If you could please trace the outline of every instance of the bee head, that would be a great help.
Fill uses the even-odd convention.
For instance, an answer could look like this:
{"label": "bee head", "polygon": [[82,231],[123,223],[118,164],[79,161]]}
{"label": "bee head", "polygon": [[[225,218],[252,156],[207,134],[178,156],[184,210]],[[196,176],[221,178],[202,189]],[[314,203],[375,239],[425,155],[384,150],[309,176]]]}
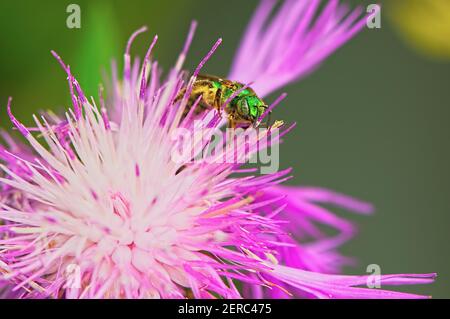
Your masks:
{"label": "bee head", "polygon": [[250,95],[252,96],[247,96],[241,97],[236,101],[237,111],[239,115],[243,118],[248,120],[255,121],[261,116],[267,107],[262,100],[256,96]]}

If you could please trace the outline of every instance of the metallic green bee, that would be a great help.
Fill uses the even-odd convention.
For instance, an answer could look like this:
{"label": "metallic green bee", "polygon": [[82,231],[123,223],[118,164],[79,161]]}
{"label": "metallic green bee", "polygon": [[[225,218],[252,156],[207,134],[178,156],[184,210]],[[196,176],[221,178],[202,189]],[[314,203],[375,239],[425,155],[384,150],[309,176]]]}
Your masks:
{"label": "metallic green bee", "polygon": [[[223,108],[228,117],[228,127],[234,128],[239,125],[244,127],[255,126],[259,125],[258,121],[268,107],[261,98],[260,99],[250,87],[244,89],[226,105],[225,104],[232,94],[244,87],[242,83],[207,75],[199,75],[193,85],[192,91],[189,97],[188,103],[184,112],[184,117],[188,114],[192,106],[199,96],[203,96],[193,112],[198,115],[206,110],[216,108],[220,114]],[[177,96],[176,101],[180,100],[186,92],[186,87]]]}

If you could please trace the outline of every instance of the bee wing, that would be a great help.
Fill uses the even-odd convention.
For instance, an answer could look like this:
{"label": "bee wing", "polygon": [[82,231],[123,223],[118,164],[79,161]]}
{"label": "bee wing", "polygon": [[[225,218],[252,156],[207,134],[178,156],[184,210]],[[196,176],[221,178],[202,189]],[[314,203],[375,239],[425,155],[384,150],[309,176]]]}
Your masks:
{"label": "bee wing", "polygon": [[[206,74],[201,74],[197,76],[197,80],[201,80],[214,81],[221,83],[221,84],[230,88],[236,89],[243,86],[243,84],[239,82],[232,81],[227,79],[221,78],[217,76]],[[250,88],[249,88],[250,90],[252,89]]]}
{"label": "bee wing", "polygon": [[223,79],[216,76],[204,74],[200,74],[196,77],[198,78],[196,79],[203,80],[218,81],[221,82],[223,81]]}

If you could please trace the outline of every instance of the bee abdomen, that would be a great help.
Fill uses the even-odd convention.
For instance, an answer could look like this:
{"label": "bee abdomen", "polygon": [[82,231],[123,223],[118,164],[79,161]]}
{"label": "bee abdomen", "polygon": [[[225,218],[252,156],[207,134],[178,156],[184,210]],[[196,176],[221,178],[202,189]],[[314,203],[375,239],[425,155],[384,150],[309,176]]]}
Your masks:
{"label": "bee abdomen", "polygon": [[[198,115],[202,113],[206,110],[214,108],[215,106],[217,92],[217,88],[212,85],[211,81],[203,80],[197,80],[192,87],[192,91],[189,97],[188,102],[183,112],[183,118],[187,115],[196,101],[200,96],[202,97],[194,110],[194,114]],[[176,97],[175,102],[181,100],[186,93],[186,88],[183,88]]]}

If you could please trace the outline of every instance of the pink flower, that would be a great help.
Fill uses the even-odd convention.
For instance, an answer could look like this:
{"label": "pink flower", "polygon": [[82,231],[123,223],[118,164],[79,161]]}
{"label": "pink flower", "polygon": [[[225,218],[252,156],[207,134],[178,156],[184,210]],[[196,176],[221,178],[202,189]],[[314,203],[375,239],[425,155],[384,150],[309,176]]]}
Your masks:
{"label": "pink flower", "polygon": [[249,24],[235,58],[228,78],[245,83],[255,82],[252,86],[261,96],[265,96],[285,85],[305,76],[319,66],[321,62],[366,26],[366,19],[361,16],[362,12],[361,7],[351,11],[346,4],[342,4],[339,0],[329,0],[323,9],[319,11],[319,7],[324,1],[318,0],[307,0],[303,1],[289,0],[285,1],[275,16],[269,19],[271,13],[278,2],[274,0],[262,0]]}
{"label": "pink flower", "polygon": [[[251,136],[249,143],[239,143],[233,148],[226,148],[228,141],[219,142],[223,152],[203,154],[202,150],[211,145],[211,136],[219,131],[222,124],[220,114],[212,110],[196,116],[191,112],[183,116],[188,94],[180,100],[176,98],[184,86],[189,91],[195,78],[220,44],[219,39],[187,81],[182,66],[196,27],[194,23],[177,62],[164,79],[156,62],[149,58],[157,39],[153,40],[141,65],[136,58],[132,63],[129,53],[133,40],[144,28],[133,34],[127,46],[122,80],[114,73],[108,98],[88,99],[65,63],[54,54],[66,72],[73,106],[61,117],[46,115],[35,117],[36,127],[28,129],[12,115],[10,98],[7,108],[12,122],[30,145],[20,145],[6,135],[7,145],[0,153],[3,165],[0,219],[0,280],[4,282],[0,296],[28,298],[239,298],[243,297],[390,298],[419,298],[423,296],[361,287],[367,285],[370,276],[343,276],[337,274],[342,266],[352,261],[337,253],[336,248],[354,235],[354,225],[318,205],[328,203],[361,213],[371,213],[371,205],[322,189],[278,186],[291,176],[289,169],[258,176],[253,169],[241,169],[242,162],[262,149],[275,145],[292,127],[274,127]],[[272,6],[271,2],[264,1],[252,21],[231,74],[232,78],[243,82],[255,80],[255,88],[264,95],[304,75],[363,26],[357,10],[343,19],[347,11],[335,1],[331,1],[314,24],[310,26],[311,19],[317,12],[318,1],[286,2],[277,14],[271,28],[262,33],[261,28]],[[382,285],[430,283],[436,274],[383,275],[379,279]],[[330,237],[320,231],[319,223],[336,229],[338,235]],[[201,138],[184,143],[190,132],[203,131]],[[235,131],[235,139],[243,137],[249,131]],[[252,61],[249,51],[260,54]],[[220,158],[232,158],[232,161],[216,161]],[[187,145],[187,152],[176,152]]]}

